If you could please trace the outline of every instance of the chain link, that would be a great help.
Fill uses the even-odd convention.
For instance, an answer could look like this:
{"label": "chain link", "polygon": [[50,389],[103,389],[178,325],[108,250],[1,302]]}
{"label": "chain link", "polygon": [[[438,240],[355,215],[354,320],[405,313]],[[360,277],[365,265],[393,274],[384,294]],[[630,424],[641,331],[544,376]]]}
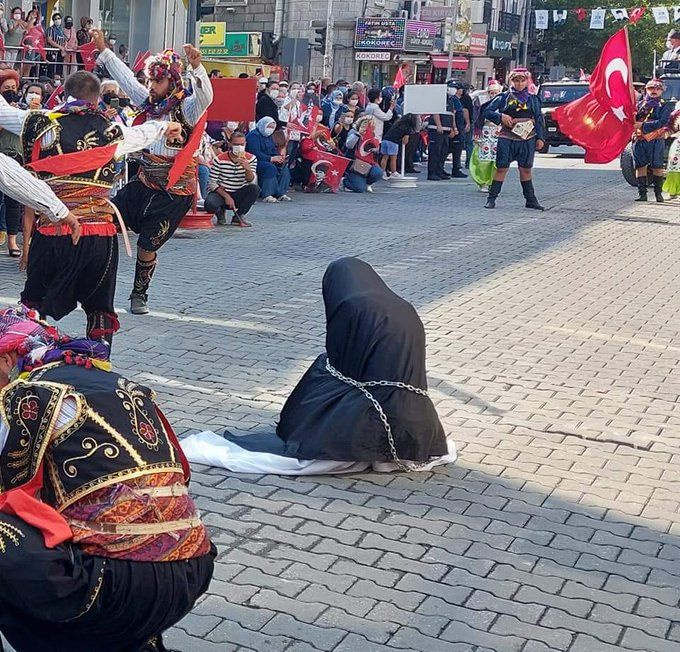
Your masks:
{"label": "chain link", "polygon": [[429,398],[429,395],[427,391],[399,381],[372,381],[360,382],[344,375],[332,366],[327,357],[325,368],[332,376],[345,383],[359,390],[371,403],[378,414],[386,433],[390,450],[393,460],[400,469],[407,472],[419,470],[427,466],[427,463],[420,464],[403,462],[398,456],[392,430],[386,415],[377,399],[365,388],[370,387],[393,387],[410,391]]}

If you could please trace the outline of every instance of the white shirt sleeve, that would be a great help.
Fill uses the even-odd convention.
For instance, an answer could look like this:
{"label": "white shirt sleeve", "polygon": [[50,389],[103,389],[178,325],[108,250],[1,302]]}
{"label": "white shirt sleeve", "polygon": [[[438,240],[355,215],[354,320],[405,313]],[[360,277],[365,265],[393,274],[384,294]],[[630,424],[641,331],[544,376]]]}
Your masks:
{"label": "white shirt sleeve", "polygon": [[182,109],[185,117],[191,125],[195,125],[201,116],[208,108],[211,104],[214,96],[212,85],[207,72],[204,66],[200,65],[198,68],[192,69],[192,82],[193,94],[182,101]]}
{"label": "white shirt sleeve", "polygon": [[168,126],[169,122],[153,121],[148,121],[140,125],[131,127],[120,126],[124,136],[124,140],[118,145],[116,152],[116,157],[120,158],[127,154],[145,149],[155,142],[159,140],[164,136]]}
{"label": "white shirt sleeve", "polygon": [[113,51],[107,48],[98,55],[97,62],[105,66],[114,80],[118,82],[121,88],[128,96],[134,105],[141,106],[148,97],[148,89],[143,84],[139,83],[131,69],[115,55]]}
{"label": "white shirt sleeve", "polygon": [[57,197],[48,185],[43,181],[33,176],[12,159],[0,153],[0,190],[19,202],[32,208],[41,213],[47,214],[51,221],[59,221],[68,215],[68,209]]}
{"label": "white shirt sleeve", "polygon": [[17,135],[21,135],[24,123],[30,112],[26,110],[19,109],[8,104],[6,100],[0,94],[0,127],[8,131]]}

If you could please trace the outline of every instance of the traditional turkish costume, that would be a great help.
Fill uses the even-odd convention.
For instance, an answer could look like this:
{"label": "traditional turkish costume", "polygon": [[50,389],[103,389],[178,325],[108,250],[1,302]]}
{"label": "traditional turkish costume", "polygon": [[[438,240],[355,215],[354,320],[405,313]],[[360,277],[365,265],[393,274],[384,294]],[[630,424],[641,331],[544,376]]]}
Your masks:
{"label": "traditional turkish costume", "polygon": [[38,214],[29,252],[27,279],[21,298],[24,304],[37,309],[41,314],[58,320],[73,311],[79,302],[87,315],[87,334],[94,339],[105,338],[109,341],[119,326],[114,304],[118,255],[116,210],[108,199],[115,177],[114,163],[116,158],[149,145],[164,134],[166,126],[159,122],[148,123],[141,127],[125,128],[110,122],[97,108],[80,101],[71,101],[48,113],[21,110],[10,106],[0,97],[0,127],[21,136],[24,163],[46,182],[81,223],[82,237],[77,246],[73,246],[70,234],[61,224],[52,222],[48,215]]}
{"label": "traditional turkish costume", "polygon": [[45,324],[36,322],[25,310],[0,312],[0,352],[18,351],[20,377],[0,390],[0,587],[0,630],[17,652],[68,652],[162,650],[161,634],[190,611],[197,598],[207,589],[212,574],[215,552],[188,491],[189,468],[173,431],[155,403],[152,391],[109,370],[106,345],[90,340],[70,340]]}
{"label": "traditional turkish costume", "polygon": [[284,405],[275,434],[236,436],[226,432],[223,439],[213,433],[202,433],[183,440],[183,447],[190,461],[222,466],[237,472],[261,472],[303,475],[362,471],[369,468],[380,471],[427,469],[456,460],[455,444],[447,438],[427,389],[424,327],[413,306],[393,292],[367,263],[355,258],[343,258],[328,267],[322,282],[327,321],[326,351],[318,357],[297,384]]}
{"label": "traditional turkish costume", "polygon": [[[98,56],[98,62],[105,66],[134,104],[143,109],[135,121],[135,125],[149,119],[179,122],[182,126],[182,137],[176,142],[165,141],[157,143],[141,154],[139,172],[116,196],[113,201],[121,212],[127,225],[139,235],[138,248],[147,252],[157,252],[174,233],[191,206],[197,185],[195,153],[198,148],[206,123],[206,112],[213,99],[212,87],[205,68],[201,65],[192,71],[193,83],[191,88],[185,88],[181,75],[182,69],[178,55],[168,50],[147,60],[144,68],[148,78],[157,80],[168,78],[171,84],[171,91],[168,97],[156,103],[150,101],[147,88],[136,80],[133,72],[107,48]],[[148,289],[157,264],[157,255],[152,261],[145,261],[138,258],[131,299],[135,297],[143,303],[145,312]]]}

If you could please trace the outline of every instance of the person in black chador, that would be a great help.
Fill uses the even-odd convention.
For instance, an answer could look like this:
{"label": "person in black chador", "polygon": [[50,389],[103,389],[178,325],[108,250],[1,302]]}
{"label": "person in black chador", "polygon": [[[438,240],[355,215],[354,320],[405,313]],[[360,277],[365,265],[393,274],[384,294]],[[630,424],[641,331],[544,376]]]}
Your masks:
{"label": "person in black chador", "polygon": [[542,149],[545,143],[545,130],[540,101],[537,96],[530,93],[528,87],[530,75],[526,69],[515,69],[509,76],[510,90],[497,96],[486,109],[486,118],[501,127],[498,136],[496,163],[497,169],[491,185],[485,208],[492,209],[496,207],[496,202],[511,163],[517,161],[526,208],[543,211],[544,209],[537,200],[533,186],[532,173],[535,151]]}
{"label": "person in black chador", "polygon": [[673,111],[673,103],[666,103],[661,97],[665,86],[660,79],[651,79],[646,85],[646,93],[637,106],[635,129],[635,141],[633,145],[633,154],[638,185],[638,197],[635,201],[647,201],[647,176],[648,168],[652,167],[654,193],[657,202],[664,202],[662,190],[665,170],[664,158],[665,150],[665,139],[668,134],[667,126]]}
{"label": "person in black chador", "polygon": [[326,352],[319,356],[300,380],[283,407],[276,434],[236,437],[226,433],[227,441],[219,439],[214,433],[203,433],[182,442],[189,461],[201,461],[239,471],[303,474],[358,471],[372,466],[377,471],[410,470],[455,461],[455,447],[446,437],[427,389],[424,327],[413,306],[393,292],[367,263],[355,258],[342,258],[328,267],[323,280],[323,294],[327,321]]}

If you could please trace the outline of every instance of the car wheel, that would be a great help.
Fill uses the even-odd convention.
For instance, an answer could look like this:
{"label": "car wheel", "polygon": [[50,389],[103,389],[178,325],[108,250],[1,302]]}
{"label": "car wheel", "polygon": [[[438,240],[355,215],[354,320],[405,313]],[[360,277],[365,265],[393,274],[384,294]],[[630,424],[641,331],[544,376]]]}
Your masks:
{"label": "car wheel", "polygon": [[637,181],[633,157],[632,150],[632,143],[629,143],[620,155],[620,165],[623,176],[627,183],[632,186],[637,186]]}

